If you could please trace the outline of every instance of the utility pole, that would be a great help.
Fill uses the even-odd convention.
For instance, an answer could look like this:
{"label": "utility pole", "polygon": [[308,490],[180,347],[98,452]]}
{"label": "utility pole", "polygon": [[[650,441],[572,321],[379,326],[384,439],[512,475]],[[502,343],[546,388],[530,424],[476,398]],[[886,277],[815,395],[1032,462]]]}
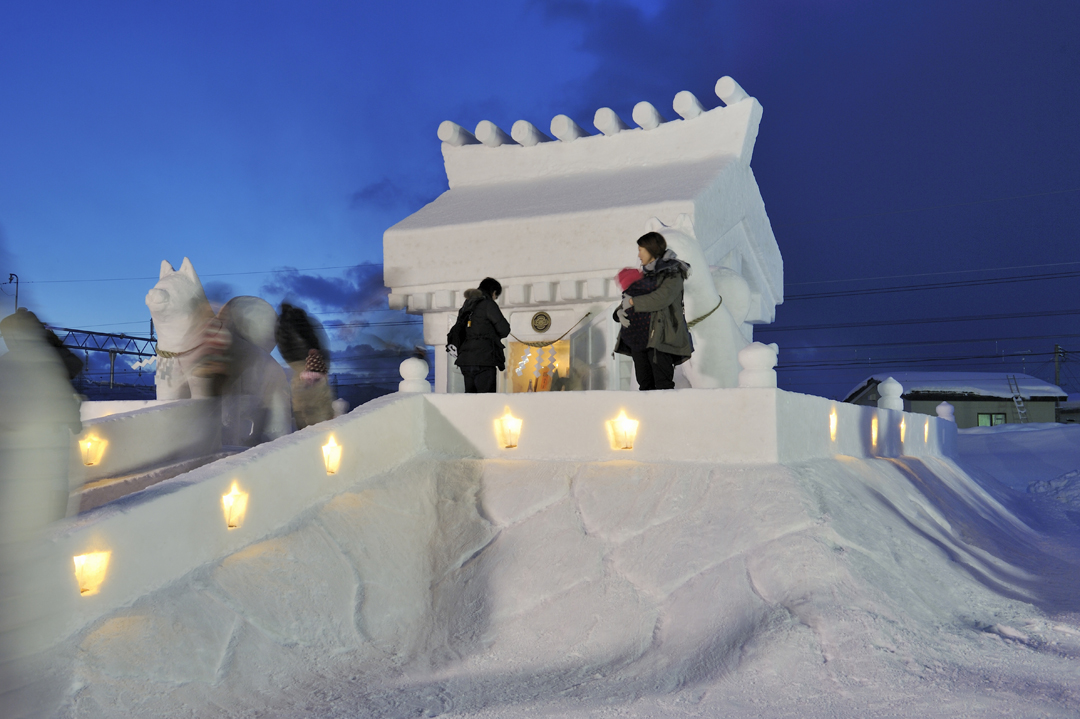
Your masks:
{"label": "utility pole", "polygon": [[9,279],[8,284],[14,282],[16,287],[15,292],[15,310],[17,313],[19,306],[18,298],[19,286],[19,279],[17,274],[13,273],[9,273]]}
{"label": "utility pole", "polygon": [[1055,384],[1060,387],[1060,365],[1063,354],[1063,350],[1059,344],[1055,344],[1054,349]]}

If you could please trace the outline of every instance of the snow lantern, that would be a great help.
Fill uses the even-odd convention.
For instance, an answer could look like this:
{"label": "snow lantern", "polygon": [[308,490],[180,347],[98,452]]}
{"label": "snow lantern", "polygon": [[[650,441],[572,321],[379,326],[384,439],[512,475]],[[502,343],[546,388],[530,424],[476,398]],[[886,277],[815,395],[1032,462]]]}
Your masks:
{"label": "snow lantern", "polygon": [[508,407],[504,415],[495,421],[495,430],[499,441],[504,448],[516,448],[523,422],[521,419],[513,417]]}
{"label": "snow lantern", "polygon": [[608,421],[607,425],[609,437],[613,449],[633,449],[633,445],[639,425],[639,421],[628,418],[625,413],[625,410],[620,410],[620,415],[616,418]]}
{"label": "snow lantern", "polygon": [[332,475],[337,473],[340,466],[342,447],[337,444],[333,436],[330,436],[328,443],[322,446],[323,459],[327,475]]}
{"label": "snow lantern", "polygon": [[87,466],[98,465],[101,461],[108,442],[94,435],[89,435],[78,441],[81,452],[83,464]]}
{"label": "snow lantern", "polygon": [[241,526],[245,517],[249,494],[239,490],[238,482],[234,481],[229,492],[222,496],[223,509],[228,529],[233,529]]}
{"label": "snow lantern", "polygon": [[111,553],[110,551],[98,551],[73,557],[76,577],[81,596],[90,596],[98,593],[106,575]]}

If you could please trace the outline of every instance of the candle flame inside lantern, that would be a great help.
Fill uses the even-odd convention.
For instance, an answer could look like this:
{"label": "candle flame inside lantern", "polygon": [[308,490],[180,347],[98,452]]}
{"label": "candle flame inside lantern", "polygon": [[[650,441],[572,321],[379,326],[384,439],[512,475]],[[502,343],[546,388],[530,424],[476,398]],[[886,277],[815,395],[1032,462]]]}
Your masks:
{"label": "candle flame inside lantern", "polygon": [[341,458],[342,447],[337,444],[333,436],[331,436],[327,444],[322,446],[323,455],[325,468],[328,475],[335,474],[339,470]]}
{"label": "candle flame inside lantern", "polygon": [[90,596],[98,593],[105,578],[111,554],[110,550],[109,551],[93,552],[73,557],[77,582],[82,596]]}
{"label": "candle flame inside lantern", "polygon": [[628,418],[625,413],[625,410],[620,410],[620,416],[607,422],[610,441],[613,449],[633,449],[633,444],[636,437],[636,433],[639,425],[639,421]]}
{"label": "candle flame inside lantern", "polygon": [[241,526],[245,517],[249,494],[239,490],[238,483],[234,481],[229,492],[222,496],[223,509],[228,529],[237,528]]}
{"label": "candle flame inside lantern", "polygon": [[830,433],[830,439],[834,442],[836,441],[837,433],[838,418],[836,409],[834,406],[831,412],[829,421]]}
{"label": "candle flame inside lantern", "polygon": [[499,441],[504,448],[513,448],[517,447],[523,420],[513,417],[508,407],[504,415],[495,422],[496,431]]}
{"label": "candle flame inside lantern", "polygon": [[871,423],[871,438],[872,446],[876,448],[877,443],[878,439],[878,420],[876,416],[873,416]]}
{"label": "candle flame inside lantern", "polygon": [[78,441],[84,465],[88,466],[92,466],[100,463],[105,449],[108,442],[94,435],[90,435],[83,438]]}
{"label": "candle flame inside lantern", "polygon": [[929,419],[926,419],[924,427],[924,443],[928,443],[929,425]]}
{"label": "candle flame inside lantern", "polygon": [[902,419],[900,426],[900,440],[902,444],[905,441],[906,425],[906,420]]}

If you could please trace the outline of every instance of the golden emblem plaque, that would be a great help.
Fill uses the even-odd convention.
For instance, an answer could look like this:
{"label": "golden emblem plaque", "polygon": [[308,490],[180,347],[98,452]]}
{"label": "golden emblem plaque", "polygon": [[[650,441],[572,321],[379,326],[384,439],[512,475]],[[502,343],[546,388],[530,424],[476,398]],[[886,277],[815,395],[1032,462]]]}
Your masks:
{"label": "golden emblem plaque", "polygon": [[545,333],[551,326],[551,318],[549,314],[543,311],[535,313],[531,320],[531,326],[534,331],[538,333]]}

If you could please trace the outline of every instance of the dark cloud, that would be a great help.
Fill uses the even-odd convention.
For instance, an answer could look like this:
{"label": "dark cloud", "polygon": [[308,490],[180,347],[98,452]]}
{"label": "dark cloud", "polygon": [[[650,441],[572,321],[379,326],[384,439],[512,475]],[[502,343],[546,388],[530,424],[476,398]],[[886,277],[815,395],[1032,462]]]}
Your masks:
{"label": "dark cloud", "polygon": [[411,211],[433,201],[444,188],[438,189],[421,190],[416,189],[416,181],[410,182],[407,188],[389,178],[385,177],[380,180],[370,184],[353,193],[350,197],[350,206],[353,210],[372,206],[382,208],[393,207],[407,208]]}
{"label": "dark cloud", "polygon": [[235,290],[231,284],[219,281],[211,281],[203,284],[204,291],[208,300],[213,304],[222,305],[234,296]]}
{"label": "dark cloud", "polygon": [[275,274],[273,279],[263,285],[262,293],[284,298],[294,298],[325,311],[359,312],[386,308],[389,291],[383,284],[383,269],[381,264],[365,263],[348,269],[343,277],[326,277],[319,275],[302,273],[294,269],[287,269]]}

